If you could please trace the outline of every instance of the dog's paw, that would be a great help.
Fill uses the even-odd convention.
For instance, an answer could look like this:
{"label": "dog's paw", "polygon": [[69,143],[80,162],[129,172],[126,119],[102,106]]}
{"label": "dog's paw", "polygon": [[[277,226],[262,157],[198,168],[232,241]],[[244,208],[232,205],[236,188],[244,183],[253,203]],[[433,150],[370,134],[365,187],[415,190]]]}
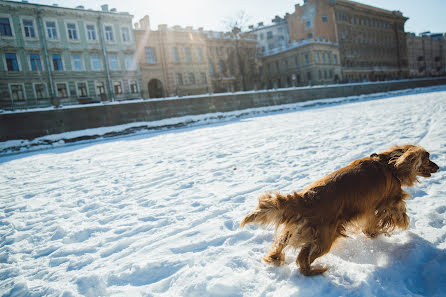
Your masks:
{"label": "dog's paw", "polygon": [[270,254],[264,257],[263,260],[268,263],[278,266],[285,264],[285,254],[283,253],[279,253],[281,254],[273,253],[275,254]]}
{"label": "dog's paw", "polygon": [[301,266],[299,269],[301,273],[305,276],[314,276],[319,275],[327,271],[328,269],[328,267],[318,266],[320,265],[315,265],[315,266],[305,269],[304,270]]}

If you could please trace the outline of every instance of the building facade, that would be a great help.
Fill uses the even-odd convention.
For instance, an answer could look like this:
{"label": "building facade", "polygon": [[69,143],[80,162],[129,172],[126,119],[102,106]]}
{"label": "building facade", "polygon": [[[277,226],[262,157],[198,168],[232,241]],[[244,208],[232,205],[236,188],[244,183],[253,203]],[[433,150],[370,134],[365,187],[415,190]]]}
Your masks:
{"label": "building facade", "polygon": [[342,79],[341,66],[339,60],[339,48],[337,44],[329,42],[313,41],[304,41],[292,43],[287,48],[281,48],[266,52],[265,56],[262,59],[263,63],[262,70],[262,88],[282,88],[309,85],[339,83]]}
{"label": "building facade", "polygon": [[277,16],[273,19],[271,25],[264,25],[262,21],[256,26],[249,26],[249,33],[256,35],[258,52],[261,56],[266,52],[272,50],[276,48],[285,47],[289,44],[290,41],[288,29],[287,15],[283,18]]}
{"label": "building facade", "polygon": [[0,104],[2,108],[22,108],[52,104],[57,106],[61,103],[81,103],[100,100],[107,101],[140,98],[140,74],[135,54],[136,46],[132,29],[132,16],[127,13],[119,13],[115,9],[109,10],[107,5],[103,5],[101,11],[86,10],[81,6],[70,8],[0,0]]}
{"label": "building facade", "polygon": [[137,25],[135,32],[137,47],[137,55],[140,65],[144,98],[151,98],[188,95],[251,89],[255,87],[255,75],[251,75],[256,67],[256,42],[254,36],[237,32],[221,32],[205,31],[201,28],[197,29],[190,27],[183,28],[179,26],[168,27],[167,25],[159,25],[157,30],[151,30],[149,17],[145,16]]}
{"label": "building facade", "polygon": [[390,11],[346,0],[305,0],[303,5],[295,5],[295,11],[288,18],[290,37],[291,41],[314,40],[334,42],[339,44],[340,60],[342,67],[342,75],[346,81],[362,81],[367,80],[371,81],[389,79],[403,78],[408,76],[408,60],[406,38],[404,31],[404,25],[407,20],[400,11]]}
{"label": "building facade", "polygon": [[410,77],[420,77],[439,76],[446,75],[446,34],[431,34],[430,31],[417,36],[413,33],[406,33],[408,55],[409,69]]}

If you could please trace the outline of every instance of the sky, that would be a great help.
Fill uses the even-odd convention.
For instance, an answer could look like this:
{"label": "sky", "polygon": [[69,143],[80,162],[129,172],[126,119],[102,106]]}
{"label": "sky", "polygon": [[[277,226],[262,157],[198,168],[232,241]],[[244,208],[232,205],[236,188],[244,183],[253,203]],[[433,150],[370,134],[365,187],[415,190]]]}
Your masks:
{"label": "sky", "polygon": [[[248,18],[249,24],[256,24],[261,21],[268,25],[275,15],[283,16],[287,13],[294,13],[294,4],[303,4],[303,0],[278,0],[274,1],[256,0],[192,0],[186,1],[180,0],[75,0],[28,0],[32,3],[51,4],[56,3],[60,6],[71,7],[82,5],[88,8],[99,10],[102,4],[108,4],[110,8],[115,8],[119,11],[126,11],[134,15],[134,24],[146,14],[150,16],[152,30],[156,30],[158,24],[179,25],[183,27],[190,26],[197,28],[202,27],[207,30],[224,31],[228,28],[224,21],[235,17],[240,11],[244,11]],[[409,19],[406,23],[405,31],[419,33],[427,31],[436,32],[446,32],[446,20],[444,12],[446,11],[446,0],[358,0],[358,2],[390,10],[400,10]]]}

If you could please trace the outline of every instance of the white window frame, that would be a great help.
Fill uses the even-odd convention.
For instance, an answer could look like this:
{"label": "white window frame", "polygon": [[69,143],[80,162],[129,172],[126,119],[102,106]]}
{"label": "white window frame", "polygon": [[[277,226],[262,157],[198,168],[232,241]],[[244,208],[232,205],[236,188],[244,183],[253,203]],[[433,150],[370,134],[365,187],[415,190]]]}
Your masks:
{"label": "white window frame", "polygon": [[[158,63],[156,49],[155,47],[145,47],[144,50],[144,62],[147,64],[156,64]],[[151,61],[147,61],[147,53],[146,49],[153,49],[152,56],[149,56],[154,59]]]}
{"label": "white window frame", "polygon": [[42,100],[41,98],[37,98],[37,94],[35,86],[38,85],[43,85],[44,87],[44,98],[48,98],[49,97],[48,95],[48,91],[47,84],[43,82],[37,82],[33,83],[33,90],[34,98],[37,100]]}
{"label": "white window frame", "polygon": [[95,81],[95,86],[94,88],[95,96],[99,96],[102,95],[98,93],[97,90],[97,86],[99,82],[102,83],[103,83],[104,89],[104,93],[107,97],[107,85],[105,80],[103,81]]}
{"label": "white window frame", "polygon": [[[45,71],[45,69],[42,57],[41,53],[37,53],[29,52],[27,54],[27,60],[29,68],[29,71],[36,72],[38,72],[40,71],[36,69],[35,71],[33,70],[32,69],[31,61],[30,56],[31,55],[38,55],[40,59],[41,68],[42,68],[41,72],[44,71]],[[52,63],[52,60],[51,61]]]}
{"label": "white window frame", "polygon": [[[120,35],[121,33],[120,37],[122,42],[125,43],[131,43],[133,41],[132,36],[132,31],[130,27],[128,26],[121,26],[120,29]],[[123,30],[121,29],[124,29],[125,27],[128,31],[128,40],[126,41],[124,41],[123,34]]]}
{"label": "white window frame", "polygon": [[[45,29],[45,34],[46,40],[50,41],[54,41],[58,42],[59,41],[61,37],[60,36],[60,32],[58,27],[58,23],[57,19],[51,18],[44,18],[43,21]],[[47,22],[53,22],[55,23],[55,27],[57,36],[57,38],[50,38],[48,34],[48,31]]]}
{"label": "white window frame", "polygon": [[[112,84],[113,90],[114,95],[121,97],[125,96],[124,84],[122,80],[112,80]],[[115,82],[119,82],[121,85],[121,89],[122,93],[121,94],[117,94],[115,91],[114,84]]]}
{"label": "white window frame", "polygon": [[[119,60],[119,55],[117,54],[108,54],[108,59],[109,67],[111,71],[119,71],[121,70],[121,66]],[[111,57],[113,56],[116,56],[117,57],[116,62],[117,60],[117,69],[112,69]]]}
{"label": "white window frame", "polygon": [[[138,81],[139,80],[128,80],[128,84],[129,94],[139,94],[140,92],[140,87]],[[132,92],[131,87],[132,82],[135,82],[136,83],[137,91],[134,93]]]}
{"label": "white window frame", "polygon": [[[78,72],[81,71],[85,71],[85,66],[83,61],[83,57],[82,53],[72,53],[70,54],[71,62],[72,71]],[[74,55],[79,56],[80,56],[81,68],[82,69],[75,69],[74,65],[75,65],[73,57]]]}
{"label": "white window frame", "polygon": [[[22,28],[23,38],[26,40],[39,40],[39,33],[37,27],[36,19],[34,17],[30,16],[21,16],[20,19],[20,24]],[[32,21],[35,35],[35,37],[27,37],[25,33],[25,26],[22,22],[26,20],[28,21]]]}
{"label": "white window frame", "polygon": [[[104,41],[107,43],[116,43],[116,36],[113,24],[104,23],[102,29],[104,33]],[[108,40],[107,37],[106,27],[111,27],[112,31],[113,40]]]}
{"label": "white window frame", "polygon": [[[63,53],[50,53],[49,56],[50,61],[51,65],[53,71],[58,72],[62,72],[67,71],[66,66],[64,61],[64,57]],[[59,55],[61,59],[62,66],[62,70],[55,70],[54,67],[53,59],[53,55]]]}
{"label": "white window frame", "polygon": [[[26,102],[27,100],[25,85],[24,83],[9,83],[8,86],[10,97],[11,101],[16,102],[18,101],[16,100],[13,99],[11,86],[14,85],[21,85],[22,87],[24,97],[23,101],[24,101]],[[22,102],[22,101],[19,101],[17,102]]]}
{"label": "white window frame", "polygon": [[76,81],[76,97],[78,98],[80,97],[78,89],[78,85],[81,83],[85,83],[86,87],[86,89],[87,95],[85,96],[89,97],[88,83],[87,81]]}
{"label": "white window frame", "polygon": [[[103,69],[103,65],[102,60],[100,54],[91,54],[90,57],[90,62],[91,70],[94,71],[102,71]],[[93,58],[93,56],[97,56],[100,64],[100,68],[99,69],[95,69],[93,65],[94,65],[93,62],[92,56]]]}
{"label": "white window frame", "polygon": [[[79,27],[77,21],[73,20],[65,20],[64,24],[65,26],[66,35],[68,43],[69,42],[73,42],[77,43],[80,42],[80,32]],[[69,32],[68,25],[70,24],[74,24],[75,26],[76,33],[77,37],[77,39],[70,39],[69,36]]]}
{"label": "white window frame", "polygon": [[3,18],[7,18],[9,19],[9,23],[11,30],[11,32],[12,36],[1,36],[0,34],[0,39],[14,39],[16,38],[15,33],[14,26],[11,15],[7,14],[0,14],[0,17]]}
{"label": "white window frame", "polygon": [[[97,28],[96,24],[95,24],[91,22],[87,22],[84,24],[86,41],[90,43],[98,43],[98,37],[99,39],[98,33],[99,35]],[[93,27],[95,31],[95,35],[96,39],[93,40],[89,39],[88,30],[87,26],[93,26]]]}
{"label": "white window frame", "polygon": [[[2,53],[1,52],[3,60],[4,68],[6,72],[18,72],[23,71],[23,70],[19,57],[18,52],[10,52],[6,51]],[[16,56],[18,68],[18,71],[12,71],[8,70],[7,65],[6,58],[6,54],[8,53],[14,53]]]}
{"label": "white window frame", "polygon": [[[127,71],[136,71],[138,66],[137,61],[135,55],[125,55],[125,67]],[[127,63],[128,62],[127,59],[129,56],[131,60],[130,63],[131,63],[130,66],[132,67],[126,67],[128,66]]]}
{"label": "white window frame", "polygon": [[[69,98],[70,96],[70,92],[68,82],[56,82],[58,81],[54,82],[54,90],[56,94],[56,97],[59,98]],[[57,86],[59,84],[65,84],[66,86],[67,93],[67,97],[61,97],[59,96],[59,92]]]}

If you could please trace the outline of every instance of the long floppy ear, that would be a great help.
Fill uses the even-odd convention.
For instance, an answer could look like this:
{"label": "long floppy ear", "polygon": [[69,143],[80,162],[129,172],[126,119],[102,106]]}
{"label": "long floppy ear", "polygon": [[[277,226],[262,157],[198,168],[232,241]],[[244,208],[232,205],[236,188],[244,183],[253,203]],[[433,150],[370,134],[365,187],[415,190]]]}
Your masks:
{"label": "long floppy ear", "polygon": [[418,170],[421,165],[421,158],[424,151],[422,148],[414,146],[406,150],[401,156],[389,162],[392,164],[393,163],[395,169],[396,169],[395,173],[400,180],[402,185],[407,186],[413,186],[414,182],[418,182],[417,178],[417,174]]}

